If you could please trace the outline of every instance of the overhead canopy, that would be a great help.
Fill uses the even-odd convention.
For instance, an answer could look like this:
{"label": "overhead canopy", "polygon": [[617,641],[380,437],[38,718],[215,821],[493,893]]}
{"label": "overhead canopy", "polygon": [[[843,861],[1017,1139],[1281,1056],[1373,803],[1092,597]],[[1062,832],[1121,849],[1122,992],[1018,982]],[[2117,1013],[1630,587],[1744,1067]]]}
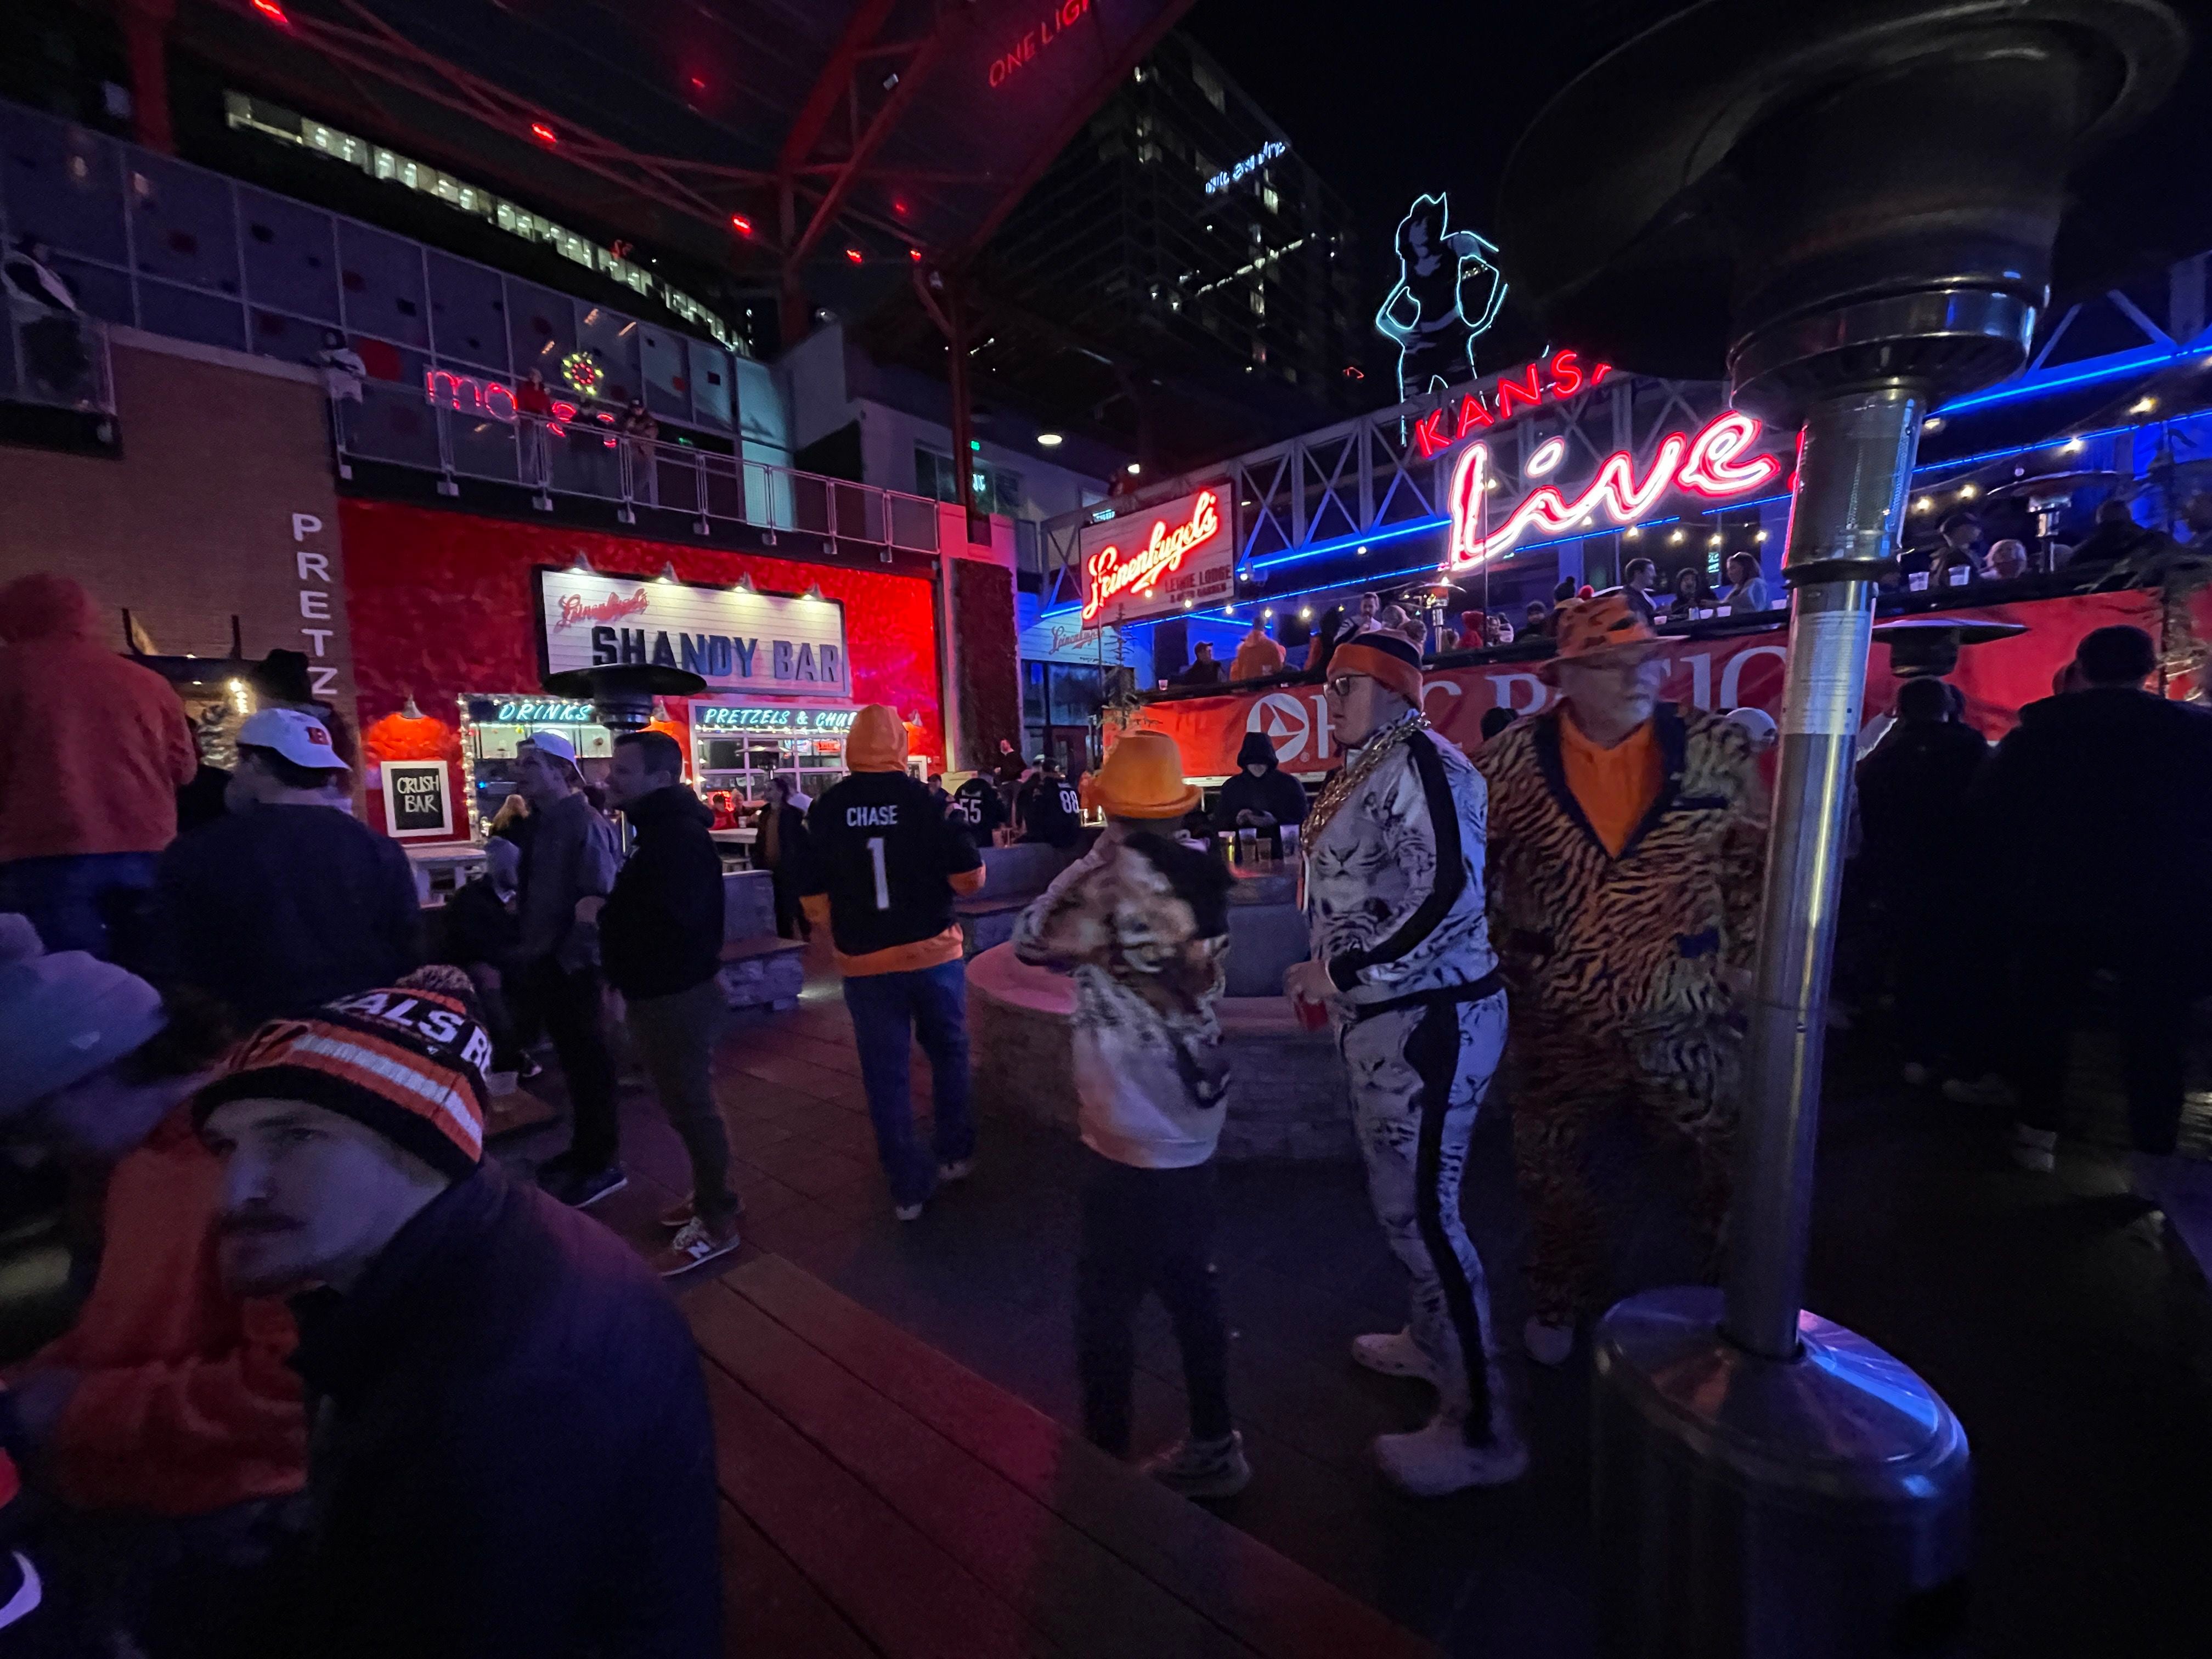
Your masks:
{"label": "overhead canopy", "polygon": [[915,258],[949,266],[963,264],[1155,40],[1186,10],[1190,0],[180,0],[173,37],[252,90],[294,103],[313,116],[618,234],[795,284],[902,272]]}

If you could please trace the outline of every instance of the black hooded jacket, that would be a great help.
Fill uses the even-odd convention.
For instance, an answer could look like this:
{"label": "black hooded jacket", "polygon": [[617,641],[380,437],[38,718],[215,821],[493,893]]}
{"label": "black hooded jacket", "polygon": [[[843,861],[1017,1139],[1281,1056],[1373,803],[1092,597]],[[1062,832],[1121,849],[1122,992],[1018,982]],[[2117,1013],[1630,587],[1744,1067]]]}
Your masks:
{"label": "black hooded jacket", "polygon": [[623,809],[635,836],[635,848],[617,874],[599,921],[602,964],[607,978],[627,998],[670,996],[690,989],[719,972],[724,926],[722,867],[719,853],[709,834],[714,812],[680,783],[652,792]]}
{"label": "black hooded jacket", "polygon": [[[1239,812],[1251,811],[1270,814],[1279,826],[1301,824],[1307,810],[1306,793],[1299,780],[1280,771],[1272,741],[1261,732],[1247,731],[1237,754],[1238,770],[1220,789],[1212,817],[1216,830],[1234,830]],[[1243,769],[1255,763],[1264,763],[1266,770],[1256,777]]]}

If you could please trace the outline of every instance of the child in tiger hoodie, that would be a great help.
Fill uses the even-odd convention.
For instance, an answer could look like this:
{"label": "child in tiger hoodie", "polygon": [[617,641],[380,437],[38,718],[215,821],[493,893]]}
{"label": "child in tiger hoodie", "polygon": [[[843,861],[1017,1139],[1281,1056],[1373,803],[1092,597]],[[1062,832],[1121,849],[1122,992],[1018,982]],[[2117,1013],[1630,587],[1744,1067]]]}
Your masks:
{"label": "child in tiger hoodie", "polygon": [[1243,1489],[1251,1473],[1232,1421],[1226,1391],[1226,1330],[1208,1264],[1215,1205],[1212,1159],[1223,1123],[1227,1082],[1214,1006],[1223,988],[1230,876],[1211,860],[1170,838],[1176,823],[1197,805],[1200,791],[1185,784],[1173,738],[1143,732],[1122,738],[1087,786],[1087,797],[1109,820],[1091,851],[1068,867],[1018,920],[1013,943],[1021,961],[1072,972],[1078,991],[1073,1051],[1085,1161],[1076,1300],[1078,1357],[1087,1437],[1119,1457],[1130,1452],[1135,1310],[1149,1291],[1169,1310],[1182,1357],[1192,1418],[1188,1438],[1144,1463],[1145,1471],[1186,1497],[1226,1498]]}

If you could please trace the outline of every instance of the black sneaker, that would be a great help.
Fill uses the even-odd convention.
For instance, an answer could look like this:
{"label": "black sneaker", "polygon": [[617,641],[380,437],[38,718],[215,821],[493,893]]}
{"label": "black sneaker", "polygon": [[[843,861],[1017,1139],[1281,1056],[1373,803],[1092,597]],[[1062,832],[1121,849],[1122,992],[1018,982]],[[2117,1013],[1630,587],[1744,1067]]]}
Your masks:
{"label": "black sneaker", "polygon": [[586,1208],[627,1186],[627,1175],[619,1164],[611,1164],[594,1170],[583,1170],[565,1160],[565,1156],[550,1160],[538,1170],[538,1183],[550,1194],[571,1207]]}

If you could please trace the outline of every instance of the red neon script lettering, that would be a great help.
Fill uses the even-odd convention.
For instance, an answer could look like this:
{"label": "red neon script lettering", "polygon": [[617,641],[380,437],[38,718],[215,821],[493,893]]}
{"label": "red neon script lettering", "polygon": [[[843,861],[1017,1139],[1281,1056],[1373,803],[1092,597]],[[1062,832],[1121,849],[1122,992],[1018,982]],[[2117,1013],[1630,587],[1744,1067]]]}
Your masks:
{"label": "red neon script lettering", "polygon": [[627,596],[611,591],[604,599],[588,603],[578,595],[569,594],[561,597],[558,617],[554,625],[556,631],[580,623],[605,623],[644,612],[648,607],[648,596],[642,587]]}
{"label": "red neon script lettering", "polygon": [[1026,30],[1012,48],[991,59],[987,76],[988,86],[996,90],[1016,72],[1031,62],[1063,32],[1090,11],[1091,0],[1057,0],[1036,26]]}
{"label": "red neon script lettering", "polygon": [[1532,528],[1540,533],[1565,533],[1602,509],[1616,525],[1645,517],[1671,489],[1680,489],[1709,499],[1728,499],[1759,489],[1779,477],[1783,465],[1771,454],[1744,455],[1761,431],[1758,421],[1737,410],[1717,416],[1692,437],[1676,432],[1663,439],[1639,483],[1630,452],[1617,452],[1603,460],[1591,485],[1571,501],[1549,484],[1534,491],[1510,511],[1498,529],[1485,535],[1482,526],[1490,456],[1486,444],[1471,444],[1455,468],[1448,496],[1452,532],[1446,568],[1462,571],[1503,554]]}
{"label": "red neon script lettering", "polygon": [[1127,591],[1142,595],[1150,592],[1162,578],[1178,569],[1186,556],[1217,534],[1220,525],[1216,493],[1208,489],[1197,496],[1188,522],[1170,531],[1165,520],[1155,520],[1146,547],[1124,564],[1119,548],[1110,545],[1092,555],[1085,568],[1089,581],[1081,618],[1087,625],[1109,601]]}
{"label": "red neon script lettering", "polygon": [[[1421,458],[1425,459],[1474,434],[1475,430],[1516,416],[1516,402],[1534,409],[1547,398],[1562,401],[1601,384],[1611,372],[1612,365],[1601,362],[1583,367],[1574,350],[1564,349],[1540,364],[1528,363],[1516,377],[1501,377],[1494,388],[1495,410],[1479,389],[1464,394],[1455,413],[1455,429],[1447,430],[1444,411],[1441,409],[1415,421],[1412,436]],[[1540,370],[1550,378],[1540,379]]]}

